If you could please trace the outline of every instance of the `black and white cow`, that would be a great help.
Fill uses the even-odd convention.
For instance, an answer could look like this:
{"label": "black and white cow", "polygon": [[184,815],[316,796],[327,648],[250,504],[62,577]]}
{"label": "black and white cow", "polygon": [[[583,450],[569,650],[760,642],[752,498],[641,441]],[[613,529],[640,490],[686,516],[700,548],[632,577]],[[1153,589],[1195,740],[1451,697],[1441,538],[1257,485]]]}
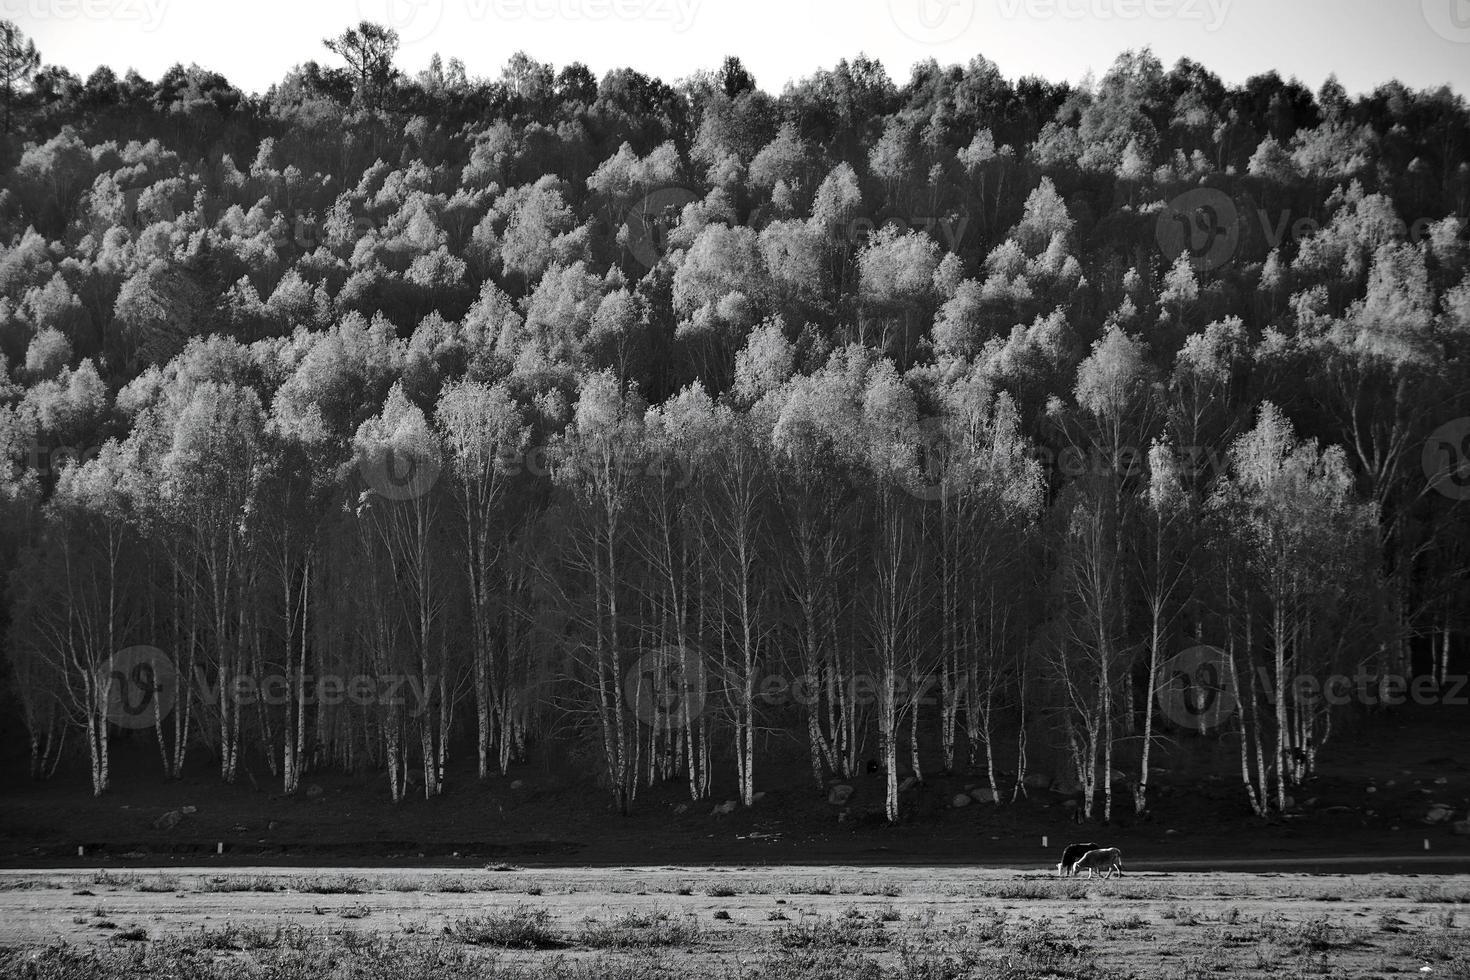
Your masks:
{"label": "black and white cow", "polygon": [[1111,877],[1114,872],[1121,876],[1124,870],[1121,858],[1121,851],[1117,848],[1103,848],[1089,851],[1076,861],[1072,868],[1072,874],[1076,877],[1082,870],[1087,870],[1089,878],[1094,877],[1097,872],[1102,871],[1105,878]]}
{"label": "black and white cow", "polygon": [[1068,845],[1065,849],[1060,861],[1057,866],[1057,873],[1062,876],[1067,876],[1072,873],[1073,865],[1088,852],[1098,848],[1097,843],[1076,843]]}

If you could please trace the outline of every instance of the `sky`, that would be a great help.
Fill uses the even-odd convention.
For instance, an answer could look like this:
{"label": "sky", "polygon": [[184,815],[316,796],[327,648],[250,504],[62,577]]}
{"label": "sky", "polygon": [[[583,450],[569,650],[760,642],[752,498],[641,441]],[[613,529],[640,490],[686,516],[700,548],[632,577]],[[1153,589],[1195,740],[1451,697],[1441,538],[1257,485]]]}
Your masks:
{"label": "sky", "polygon": [[1233,83],[1272,68],[1315,89],[1333,72],[1351,94],[1369,91],[1393,77],[1416,89],[1449,84],[1457,93],[1470,93],[1470,0],[247,0],[0,0],[0,17],[12,20],[34,39],[45,63],[59,64],[84,77],[101,63],[156,79],[174,62],[194,62],[221,73],[241,89],[261,94],[293,66],[311,59],[335,63],[320,41],[365,18],[396,27],[403,41],[397,66],[415,73],[435,54],[462,59],[470,75],[494,78],[517,49],[557,67],[581,60],[599,76],[613,67],[630,67],[671,82],[737,54],[765,90],[778,93],[786,83],[861,52],[881,61],[895,81],[903,82],[915,62],[963,63],[982,53],[1012,79],[1035,74],[1053,81],[1079,82],[1089,71],[1101,76],[1121,51],[1150,45],[1167,67],[1186,55]]}

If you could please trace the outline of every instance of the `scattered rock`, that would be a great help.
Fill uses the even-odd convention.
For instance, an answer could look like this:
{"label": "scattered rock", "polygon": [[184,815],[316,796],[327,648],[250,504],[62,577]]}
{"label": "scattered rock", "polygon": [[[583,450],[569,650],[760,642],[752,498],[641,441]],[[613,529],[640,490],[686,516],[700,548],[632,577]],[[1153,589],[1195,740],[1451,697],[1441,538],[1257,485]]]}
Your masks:
{"label": "scattered rock", "polygon": [[273,831],[277,829],[279,825],[278,821],[272,820],[268,822],[267,831]]}
{"label": "scattered rock", "polygon": [[1353,808],[1346,805],[1334,805],[1324,808],[1323,813],[1328,814],[1340,814],[1353,812]]}
{"label": "scattered rock", "polygon": [[1377,792],[1377,786],[1368,786],[1365,791],[1366,793],[1373,794]]}
{"label": "scattered rock", "polygon": [[181,823],[184,816],[182,812],[178,810],[171,810],[166,812],[154,821],[153,825],[154,829],[166,831],[171,831]]}
{"label": "scattered rock", "polygon": [[737,801],[733,800],[729,800],[721,804],[716,805],[711,812],[711,816],[724,816],[732,814],[737,810],[739,805]]}
{"label": "scattered rock", "polygon": [[1438,824],[1450,821],[1454,815],[1454,811],[1449,807],[1442,804],[1435,804],[1429,808],[1423,821],[1428,824]]}
{"label": "scattered rock", "polygon": [[760,802],[766,798],[767,794],[764,790],[753,793],[752,800],[757,803]]}
{"label": "scattered rock", "polygon": [[1452,829],[1454,834],[1462,836],[1470,836],[1470,819],[1453,822]]}
{"label": "scattered rock", "polygon": [[308,799],[314,799],[322,797],[324,793],[323,788],[318,784],[311,784],[306,788],[305,795]]}
{"label": "scattered rock", "polygon": [[970,795],[975,802],[982,803],[994,803],[998,800],[996,793],[988,787],[983,787],[970,790]]}
{"label": "scattered rock", "polygon": [[1052,781],[1050,777],[1043,773],[1028,773],[1023,779],[1023,784],[1027,789],[1044,790],[1051,788]]}
{"label": "scattered rock", "polygon": [[907,776],[898,784],[898,792],[903,793],[907,792],[914,788],[918,782],[917,778],[913,776]]}
{"label": "scattered rock", "polygon": [[968,806],[973,802],[971,798],[968,794],[961,793],[955,795],[952,801],[952,805],[957,808]]}
{"label": "scattered rock", "polygon": [[833,805],[840,806],[844,806],[849,802],[853,795],[854,789],[851,785],[839,783],[831,787],[828,794],[828,802]]}
{"label": "scattered rock", "polygon": [[1165,832],[1166,836],[1175,836],[1179,835],[1179,831],[1175,829],[1167,829]]}
{"label": "scattered rock", "polygon": [[519,790],[524,788],[524,781],[520,779],[515,779],[510,784],[510,790]]}
{"label": "scattered rock", "polygon": [[1062,805],[1065,809],[1071,810],[1075,809],[1079,806],[1079,802],[1075,799],[1068,799],[1063,802]]}
{"label": "scattered rock", "polygon": [[682,815],[688,812],[690,806],[686,803],[681,803],[675,806],[674,811],[675,815]]}
{"label": "scattered rock", "polygon": [[1447,777],[1441,776],[1434,780],[1435,785],[1447,785],[1449,781]]}
{"label": "scattered rock", "polygon": [[180,812],[186,815],[191,815],[197,813],[197,807],[192,805],[187,805],[182,807]]}

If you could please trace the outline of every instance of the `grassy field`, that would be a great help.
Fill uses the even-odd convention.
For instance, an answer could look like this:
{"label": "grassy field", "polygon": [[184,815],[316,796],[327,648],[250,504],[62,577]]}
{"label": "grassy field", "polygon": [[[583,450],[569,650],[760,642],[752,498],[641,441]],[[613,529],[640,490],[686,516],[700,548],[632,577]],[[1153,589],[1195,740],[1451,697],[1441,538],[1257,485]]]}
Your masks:
{"label": "grassy field", "polygon": [[998,977],[1385,977],[1391,975],[1470,977],[1470,879],[1453,876],[1133,873],[1116,880],[1059,880],[1038,872],[913,867],[525,869],[506,866],[482,870],[283,869],[0,873],[0,975],[38,978],[255,977],[392,979],[425,977],[556,978],[774,978],[778,980]]}

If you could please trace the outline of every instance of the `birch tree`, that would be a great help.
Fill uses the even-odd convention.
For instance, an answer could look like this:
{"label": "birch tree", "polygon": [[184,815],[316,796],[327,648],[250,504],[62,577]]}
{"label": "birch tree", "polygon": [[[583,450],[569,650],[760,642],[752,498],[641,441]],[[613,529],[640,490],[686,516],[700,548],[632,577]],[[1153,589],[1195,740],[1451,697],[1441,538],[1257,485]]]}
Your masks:
{"label": "birch tree", "polygon": [[422,410],[408,400],[400,385],[393,386],[380,414],[361,424],[354,441],[358,470],[366,486],[359,498],[355,515],[374,545],[369,554],[382,565],[402,627],[402,635],[414,673],[407,686],[411,716],[418,735],[424,794],[429,799],[443,792],[458,666],[450,656],[444,620],[447,597],[443,581],[440,500],[436,487],[443,462],[443,448]]}
{"label": "birch tree", "polygon": [[[489,773],[496,718],[510,694],[509,637],[497,636],[497,611],[509,605],[501,593],[505,575],[506,547],[510,536],[506,497],[514,474],[520,471],[531,433],[522,413],[505,386],[466,381],[451,384],[441,394],[436,411],[436,422],[447,452],[449,484],[458,510],[464,581],[469,607],[473,687],[476,708],[478,771],[483,780]],[[502,773],[508,755],[502,752]]]}
{"label": "birch tree", "polygon": [[1290,421],[1270,402],[1262,404],[1255,428],[1239,438],[1230,451],[1230,474],[1211,501],[1217,513],[1229,521],[1241,543],[1245,565],[1267,614],[1264,644],[1271,670],[1274,711],[1273,781],[1276,807],[1285,810],[1288,788],[1309,774],[1320,741],[1311,707],[1295,699],[1296,678],[1320,669],[1324,638],[1310,628],[1314,609],[1339,599],[1353,559],[1361,560],[1360,537],[1371,532],[1376,522],[1376,505],[1360,500],[1341,448],[1321,449],[1315,440],[1299,440]]}
{"label": "birch tree", "polygon": [[623,389],[609,371],[583,380],[572,423],[554,448],[552,479],[565,496],[567,523],[562,558],[573,578],[563,586],[563,600],[578,628],[571,641],[589,674],[593,708],[598,722],[605,777],[618,811],[626,815],[637,789],[636,736],[625,699],[625,675],[632,664],[633,628],[623,604],[631,548],[630,512],[643,456],[643,404],[635,392]]}

